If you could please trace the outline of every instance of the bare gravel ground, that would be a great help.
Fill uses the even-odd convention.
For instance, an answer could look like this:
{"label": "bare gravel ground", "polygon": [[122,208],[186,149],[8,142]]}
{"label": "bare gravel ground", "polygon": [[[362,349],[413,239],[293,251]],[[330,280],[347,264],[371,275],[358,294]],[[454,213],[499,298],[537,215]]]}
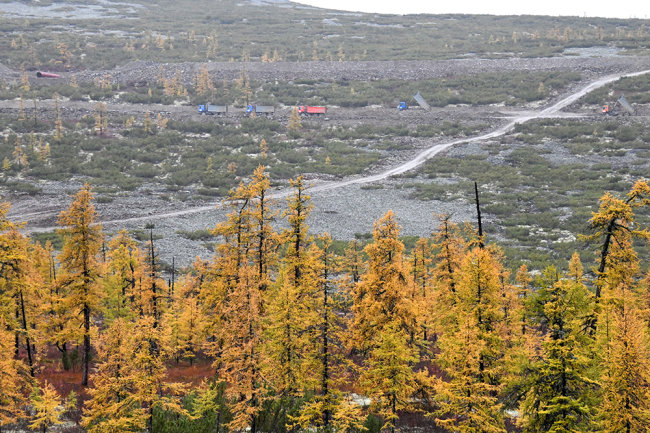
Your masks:
{"label": "bare gravel ground", "polygon": [[193,83],[196,75],[203,66],[207,67],[213,79],[220,80],[236,80],[244,68],[251,80],[264,81],[278,80],[282,81],[303,80],[354,80],[367,81],[385,79],[414,80],[471,75],[488,72],[531,71],[542,71],[566,69],[584,72],[586,78],[609,73],[640,69],[648,65],[648,57],[618,56],[610,57],[564,57],[542,58],[470,59],[411,61],[316,62],[233,63],[229,62],[160,64],[153,62],[132,62],[111,71],[82,71],[63,75],[64,79],[75,74],[77,81],[89,80],[109,74],[116,80],[125,84],[134,84],[143,83],[161,75],[171,79],[178,73],[186,84]]}
{"label": "bare gravel ground", "polygon": [[[342,62],[247,64],[245,69],[251,78],[257,80],[267,79],[290,80],[299,78],[372,80],[382,78],[416,79],[460,75],[491,71],[578,69],[586,79],[568,91],[577,89],[594,78],[623,71],[636,71],[650,69],[650,57],[634,57],[564,58],[545,59],[464,60],[416,62]],[[357,233],[371,232],[373,222],[389,210],[395,211],[405,235],[426,236],[437,226],[434,214],[448,213],[458,222],[473,219],[473,207],[469,201],[453,201],[439,200],[423,202],[409,198],[409,189],[402,189],[405,180],[385,179],[371,186],[349,185],[338,189],[312,192],[314,210],[308,222],[313,233],[329,232],[336,239],[350,240]],[[212,254],[202,242],[191,242],[177,232],[211,228],[225,219],[225,210],[220,203],[209,203],[192,200],[192,189],[189,201],[167,201],[160,198],[162,189],[155,185],[146,185],[111,202],[96,204],[107,232],[114,232],[120,229],[142,229],[148,223],[154,223],[158,234],[164,237],[157,243],[162,259],[170,263],[172,256],[182,265],[187,265],[197,256],[207,258]],[[365,124],[404,124],[409,125],[435,123],[445,120],[484,125],[487,131],[505,125],[513,118],[540,108],[533,105],[518,107],[481,107],[459,106],[430,110],[411,110],[401,113],[390,107],[368,107],[361,109],[332,109],[327,118],[318,121],[339,125],[350,126]],[[41,184],[44,192],[38,197],[8,195],[13,207],[9,216],[16,221],[28,221],[28,230],[36,231],[49,230],[55,225],[58,213],[69,205],[70,197],[80,186],[80,182],[71,181],[66,183],[52,182]],[[118,81],[127,82],[150,79],[162,71],[172,76],[179,70],[189,81],[203,64],[163,65],[139,62],[127,65],[114,71],[84,71],[75,73],[79,79],[90,79],[110,73]],[[108,110],[126,113],[148,110],[168,112],[171,117],[199,119],[193,107],[162,106],[156,107],[133,104],[108,104]],[[374,173],[412,158],[418,151],[437,144],[431,140],[411,138],[404,151],[393,151],[380,167],[373,167]],[[241,64],[208,63],[214,77],[233,79],[241,72]],[[72,115],[92,110],[92,103],[65,101],[62,106]],[[0,110],[16,110],[18,101],[0,101]],[[459,144],[447,152],[462,152],[465,147],[471,153],[476,145]],[[0,66],[0,80],[16,73]],[[595,112],[564,113],[564,115],[595,117]],[[285,207],[284,198],[276,198],[278,210]],[[318,184],[322,179],[317,176],[308,176],[309,181]],[[155,215],[177,212],[175,216],[160,218]]]}

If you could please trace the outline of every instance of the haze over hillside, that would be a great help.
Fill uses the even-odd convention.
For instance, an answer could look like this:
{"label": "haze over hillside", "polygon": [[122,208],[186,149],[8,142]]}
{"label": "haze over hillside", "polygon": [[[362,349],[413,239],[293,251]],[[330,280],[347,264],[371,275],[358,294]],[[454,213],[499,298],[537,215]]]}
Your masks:
{"label": "haze over hillside", "polygon": [[324,8],[371,13],[399,14],[467,14],[510,15],[535,15],[622,18],[642,18],[647,19],[650,12],[650,7],[647,2],[634,1],[628,0],[616,2],[597,0],[579,0],[568,2],[560,0],[552,0],[543,2],[502,0],[488,2],[479,0],[464,0],[449,2],[434,2],[426,0],[404,0],[399,2],[384,0],[303,0],[298,3]]}

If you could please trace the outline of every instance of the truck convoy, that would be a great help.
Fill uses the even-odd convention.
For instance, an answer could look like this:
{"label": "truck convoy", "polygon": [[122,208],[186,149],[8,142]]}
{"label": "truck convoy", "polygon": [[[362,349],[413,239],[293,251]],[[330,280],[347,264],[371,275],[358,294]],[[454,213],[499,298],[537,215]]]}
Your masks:
{"label": "truck convoy", "polygon": [[198,113],[204,115],[220,115],[228,113],[228,107],[229,106],[225,105],[202,104],[198,106]]}
{"label": "truck convoy", "polygon": [[298,112],[299,114],[304,116],[319,115],[325,115],[327,112],[327,107],[323,106],[298,106]]}
{"label": "truck convoy", "polygon": [[[201,104],[196,108],[199,115],[226,115],[237,111],[233,111],[233,106],[224,105]],[[245,115],[262,115],[271,116],[275,114],[275,106],[248,104],[244,111]],[[299,114],[305,116],[314,116],[325,115],[327,112],[327,107],[323,106],[298,106],[297,109]]]}

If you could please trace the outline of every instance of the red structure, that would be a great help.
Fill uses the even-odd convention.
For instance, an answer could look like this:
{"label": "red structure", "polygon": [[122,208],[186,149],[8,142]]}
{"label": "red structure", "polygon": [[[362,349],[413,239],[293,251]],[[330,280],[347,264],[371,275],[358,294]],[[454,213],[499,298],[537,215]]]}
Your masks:
{"label": "red structure", "polygon": [[60,75],[52,73],[38,71],[35,75],[39,78],[60,78]]}

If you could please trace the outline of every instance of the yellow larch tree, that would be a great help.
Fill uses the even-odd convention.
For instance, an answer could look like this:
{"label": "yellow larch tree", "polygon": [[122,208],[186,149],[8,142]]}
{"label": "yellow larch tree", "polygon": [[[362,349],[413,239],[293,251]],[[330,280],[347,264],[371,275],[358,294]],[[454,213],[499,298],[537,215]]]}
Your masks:
{"label": "yellow larch tree", "polygon": [[302,128],[302,124],[299,113],[297,107],[293,107],[290,114],[289,121],[287,127],[288,130],[293,132],[297,132]]}
{"label": "yellow larch tree", "polygon": [[138,320],[133,331],[131,346],[133,348],[132,363],[135,388],[134,397],[147,412],[147,428],[149,433],[153,433],[153,413],[157,408],[186,416],[188,412],[180,405],[180,399],[186,391],[186,387],[182,384],[168,382],[166,362],[174,353],[169,343],[169,331],[164,327],[159,325],[153,315],[148,315]]}
{"label": "yellow larch tree", "polygon": [[191,366],[203,343],[207,338],[207,320],[201,307],[199,297],[205,277],[205,265],[198,257],[191,268],[196,271],[189,274],[175,286],[179,288],[171,296],[172,305],[162,320],[171,328],[172,350],[177,361],[181,359],[189,360]]}
{"label": "yellow larch tree", "polygon": [[278,211],[274,211],[272,207],[273,204],[269,198],[269,192],[271,184],[269,177],[265,170],[264,166],[260,165],[254,171],[249,188],[252,200],[251,203],[251,219],[253,226],[253,236],[252,241],[254,252],[254,259],[257,270],[257,281],[261,291],[265,291],[270,284],[270,276],[269,271],[275,267],[278,259],[276,252],[278,244],[281,240],[279,235],[272,228],[271,224],[278,215]]}
{"label": "yellow larch tree", "polygon": [[631,288],[622,284],[616,289],[617,305],[612,313],[613,317],[607,325],[611,339],[605,352],[607,358],[603,360],[603,371],[600,382],[602,386],[603,402],[598,406],[600,431],[608,433],[640,433],[646,431],[650,421],[650,341],[647,328],[641,316],[638,294]]}
{"label": "yellow larch tree", "polygon": [[133,369],[133,348],[131,341],[135,325],[123,318],[117,318],[111,322],[110,326],[101,334],[97,347],[98,367],[92,378],[93,386],[87,390],[91,398],[85,404],[81,425],[91,433],[136,432],[142,432],[146,427],[147,413],[135,396],[135,375]]}
{"label": "yellow larch tree", "polygon": [[56,265],[54,248],[48,240],[44,247],[35,248],[34,252],[41,274],[41,278],[44,282],[42,287],[44,294],[40,307],[41,319],[41,329],[44,342],[54,345],[61,354],[62,368],[67,372],[72,367],[71,362],[68,343],[75,340],[77,335],[77,326],[70,321],[70,316],[66,300],[68,293],[68,288],[65,281],[59,279],[60,275]]}
{"label": "yellow larch tree", "polygon": [[414,366],[418,359],[417,344],[413,337],[417,328],[413,301],[409,295],[409,275],[404,265],[403,254],[404,246],[398,237],[400,228],[392,211],[388,211],[382,218],[375,222],[373,232],[373,242],[366,246],[365,251],[369,258],[367,270],[361,277],[354,290],[352,298],[352,321],[350,325],[352,347],[361,355],[358,367],[360,372],[359,383],[363,392],[373,397],[373,409],[384,419],[384,427],[394,431],[399,411],[413,406],[413,397],[418,381]]}
{"label": "yellow larch tree", "polygon": [[391,322],[397,322],[405,331],[410,332],[414,325],[414,315],[411,302],[408,296],[408,273],[404,266],[402,254],[405,247],[398,238],[400,228],[393,212],[389,211],[374,224],[373,237],[373,242],[365,247],[365,252],[369,258],[367,269],[353,290],[352,299],[352,309],[353,319],[350,326],[351,334],[351,342],[356,349],[365,354],[374,344],[374,340],[385,325]]}
{"label": "yellow larch tree", "polygon": [[413,397],[418,387],[418,382],[413,367],[418,360],[417,352],[413,346],[409,344],[410,336],[397,321],[392,321],[385,324],[374,340],[374,345],[371,349],[361,371],[360,381],[364,394],[369,396],[372,400],[371,409],[381,416],[384,422],[382,429],[386,429],[392,433],[396,432],[396,424],[399,418],[399,412],[406,410],[412,410],[414,403]]}
{"label": "yellow larch tree", "polygon": [[453,310],[454,318],[439,338],[440,353],[438,359],[449,379],[437,381],[436,386],[441,404],[441,409],[436,412],[436,421],[442,426],[464,432],[505,432],[504,420],[497,397],[503,386],[505,346],[501,323],[504,319],[501,278],[503,271],[499,255],[492,247],[484,247],[480,244],[466,254],[459,269],[460,274],[456,287],[456,304],[449,307]]}
{"label": "yellow larch tree", "polygon": [[13,424],[26,417],[25,406],[27,403],[27,396],[31,383],[31,379],[29,375],[28,368],[23,361],[15,358],[13,348],[15,341],[15,334],[8,329],[8,324],[4,317],[0,317],[0,388],[3,392],[0,392],[0,430],[4,430],[6,426]]}
{"label": "yellow larch tree", "polygon": [[216,89],[216,88],[210,76],[207,66],[203,65],[201,68],[195,79],[195,83],[196,93],[204,98],[212,94]]}
{"label": "yellow larch tree", "polygon": [[455,320],[452,307],[457,303],[457,286],[460,275],[459,271],[463,258],[467,251],[468,247],[459,227],[451,221],[449,215],[441,215],[438,229],[434,232],[432,237],[434,256],[434,267],[432,273],[433,296],[432,309],[434,332],[437,333],[446,328]]}
{"label": "yellow larch tree", "polygon": [[441,353],[436,362],[443,368],[447,377],[443,379],[435,379],[434,385],[438,409],[430,415],[435,417],[437,424],[443,428],[461,433],[505,433],[501,411],[501,406],[497,400],[498,389],[494,386],[481,380],[480,360],[485,347],[485,341],[479,338],[479,329],[476,315],[463,315],[458,317],[458,321],[453,332],[444,333],[437,343]]}
{"label": "yellow larch tree", "polygon": [[435,318],[432,293],[431,274],[432,253],[429,239],[425,238],[418,238],[409,258],[410,275],[409,282],[409,296],[413,304],[415,319],[415,325],[411,330],[411,340],[415,340],[415,333],[421,333],[421,339],[425,346],[430,334],[430,330],[433,329],[433,323]]}
{"label": "yellow larch tree", "polygon": [[153,432],[153,411],[157,408],[177,413],[182,416],[189,415],[180,405],[180,397],[185,393],[185,387],[180,384],[168,382],[165,363],[171,354],[166,332],[159,327],[154,327],[155,319],[148,315],[131,322],[123,318],[115,319],[101,337],[98,345],[99,365],[93,377],[93,386],[89,389],[90,399],[86,404],[82,424],[90,432],[140,432],[146,429],[149,433]]}
{"label": "yellow larch tree", "polygon": [[46,381],[42,387],[35,389],[31,397],[31,401],[34,412],[34,414],[29,426],[33,429],[41,429],[42,433],[46,433],[49,427],[53,425],[63,423],[60,419],[64,408],[61,406],[62,400],[54,387]]}
{"label": "yellow larch tree", "polygon": [[310,197],[306,192],[303,178],[299,177],[291,181],[294,192],[288,199],[288,208],[285,212],[288,224],[284,237],[286,250],[282,259],[276,280],[268,295],[266,320],[267,342],[266,349],[271,362],[269,373],[273,378],[274,385],[278,393],[283,397],[293,398],[297,396],[307,380],[305,368],[308,357],[307,347],[309,339],[307,330],[315,326],[318,320],[315,301],[319,285],[318,262],[319,251],[312,248],[313,239],[308,233],[308,226],[306,220],[312,208]]}
{"label": "yellow larch tree", "polygon": [[94,116],[95,120],[95,129],[96,135],[103,136],[108,132],[108,117],[106,104],[102,103],[103,102],[98,102],[95,106],[95,112]]}
{"label": "yellow larch tree", "polygon": [[353,239],[348,244],[342,257],[338,260],[336,269],[341,275],[339,282],[339,286],[346,298],[350,299],[356,285],[360,280],[362,275],[365,271],[366,264],[364,258],[364,253],[362,245],[357,239]]}
{"label": "yellow larch tree", "polygon": [[137,288],[142,281],[144,270],[144,257],[135,240],[130,237],[126,231],[122,230],[108,242],[108,262],[105,276],[102,280],[105,293],[105,316],[108,321],[118,317],[134,317],[137,313],[136,302]]}
{"label": "yellow larch tree", "polygon": [[592,431],[593,425],[593,401],[597,384],[593,379],[592,372],[593,364],[590,344],[591,338],[582,331],[581,319],[591,308],[588,291],[584,285],[560,277],[554,268],[548,268],[538,283],[539,287],[535,294],[539,307],[535,311],[534,320],[541,324],[546,330],[541,346],[523,373],[525,395],[520,404],[518,424],[527,432],[559,432]]}
{"label": "yellow larch tree", "polygon": [[258,279],[259,269],[254,260],[253,244],[255,236],[251,211],[252,188],[242,182],[238,187],[231,191],[228,198],[229,211],[226,222],[220,223],[213,232],[224,240],[218,246],[212,273],[216,276],[201,297],[207,300],[219,311],[211,311],[210,326],[211,338],[214,342],[207,345],[206,351],[216,359],[213,364],[216,369],[218,377],[227,384],[226,393],[233,401],[231,408],[233,418],[228,427],[235,429],[247,428],[254,433],[258,430],[258,418],[264,398],[262,368],[265,363],[261,349],[262,343],[262,295]]}
{"label": "yellow larch tree", "polygon": [[90,364],[91,340],[91,324],[92,316],[98,312],[102,297],[98,282],[101,266],[98,260],[98,256],[103,240],[102,228],[97,222],[97,215],[93,202],[93,195],[90,187],[87,183],[75,196],[74,201],[67,210],[61,212],[59,219],[60,231],[64,239],[64,243],[59,258],[61,265],[61,275],[58,282],[66,291],[66,298],[64,303],[70,313],[69,320],[73,326],[79,323],[83,340],[83,353],[82,362],[83,368],[82,385],[87,387]]}
{"label": "yellow larch tree", "polygon": [[40,300],[38,281],[38,276],[30,260],[31,256],[27,239],[18,230],[18,226],[12,224],[8,232],[0,233],[0,250],[2,254],[0,261],[0,297],[4,299],[1,308],[4,319],[14,318],[11,326],[15,333],[16,352],[18,352],[21,340],[25,342],[25,347],[30,374],[34,376],[36,354],[34,353],[36,328],[35,320],[39,317],[38,311]]}
{"label": "yellow larch tree", "polygon": [[304,430],[313,429],[326,432],[342,432],[362,429],[362,415],[361,408],[352,404],[337,387],[338,383],[345,380],[345,358],[343,321],[339,314],[342,310],[341,300],[333,273],[336,268],[335,257],[332,251],[332,239],[327,233],[318,238],[319,248],[312,244],[310,253],[320,261],[317,270],[319,274],[318,290],[314,295],[318,322],[309,331],[309,349],[307,350],[305,368],[312,373],[305,382],[306,390],[314,390],[313,396],[304,401],[297,416],[289,416],[289,428],[299,427]]}
{"label": "yellow larch tree", "polygon": [[599,313],[596,340],[598,348],[595,352],[601,359],[602,371],[600,379],[602,386],[603,401],[599,408],[600,432],[642,432],[650,422],[650,345],[650,336],[642,318],[643,308],[642,298],[636,282],[640,276],[640,260],[634,247],[631,233],[626,231],[618,235],[608,252],[608,267],[599,279],[602,285],[601,309]]}
{"label": "yellow larch tree", "polygon": [[617,198],[608,193],[601,197],[599,210],[593,213],[589,223],[594,233],[582,237],[589,241],[602,239],[598,268],[595,270],[597,276],[595,297],[596,301],[594,313],[588,317],[588,324],[592,333],[596,332],[599,309],[599,303],[605,280],[606,271],[611,261],[609,254],[612,244],[623,241],[628,237],[644,239],[650,239],[650,232],[646,229],[639,229],[635,227],[635,219],[634,210],[650,205],[650,187],[645,180],[639,180],[632,187],[625,200]]}

